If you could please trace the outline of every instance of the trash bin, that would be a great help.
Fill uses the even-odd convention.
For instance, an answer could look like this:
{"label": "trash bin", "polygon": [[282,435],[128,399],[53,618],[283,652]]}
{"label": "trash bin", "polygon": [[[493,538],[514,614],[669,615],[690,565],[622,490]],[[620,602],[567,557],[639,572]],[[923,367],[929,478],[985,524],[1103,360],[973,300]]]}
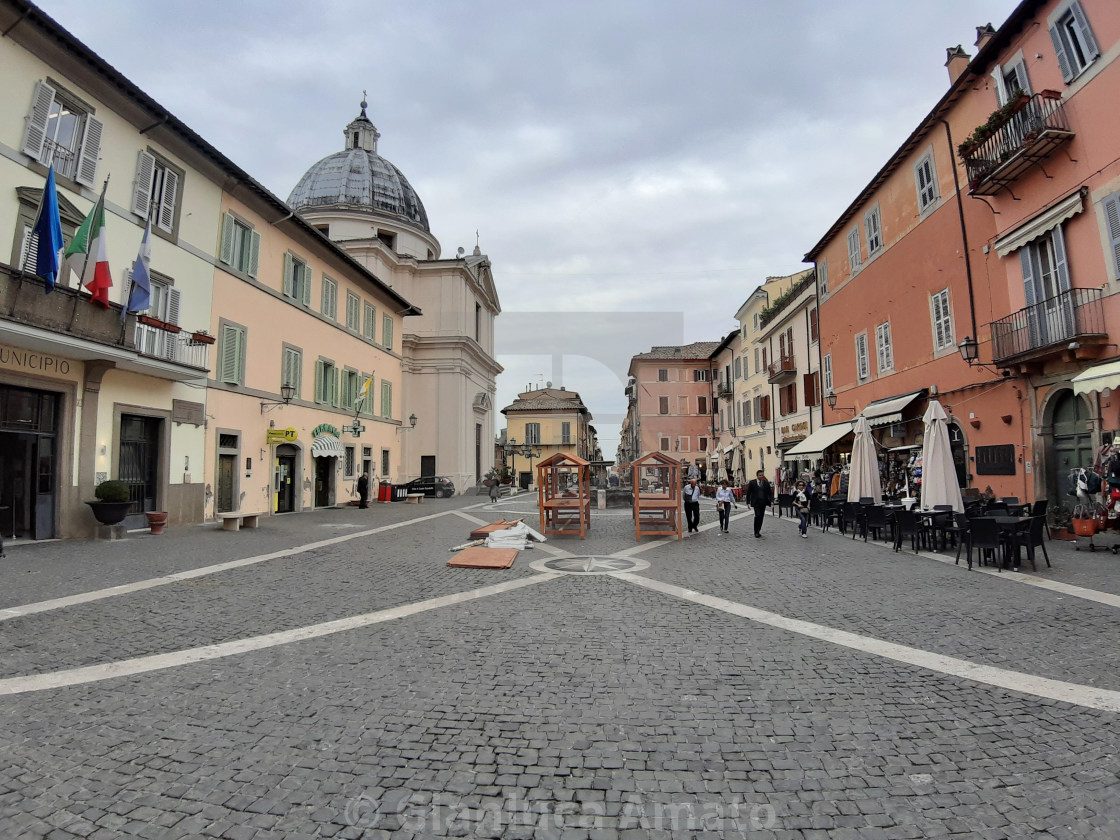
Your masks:
{"label": "trash bin", "polygon": [[388,482],[380,482],[378,489],[378,502],[387,502],[391,501],[392,485]]}

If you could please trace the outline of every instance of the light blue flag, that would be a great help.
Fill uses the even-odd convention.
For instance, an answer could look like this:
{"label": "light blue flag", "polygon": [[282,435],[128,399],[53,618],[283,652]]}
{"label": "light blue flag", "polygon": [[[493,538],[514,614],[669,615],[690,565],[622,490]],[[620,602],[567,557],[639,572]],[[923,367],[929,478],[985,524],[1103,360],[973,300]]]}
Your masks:
{"label": "light blue flag", "polygon": [[127,313],[137,313],[146,311],[150,307],[151,299],[151,289],[149,268],[151,259],[150,234],[150,219],[143,235],[137,257],[132,268],[131,285],[127,304],[122,310],[121,318],[122,323]]}
{"label": "light blue flag", "polygon": [[54,289],[60,270],[59,253],[64,245],[60,219],[53,165],[49,170],[38,217],[33,228],[33,233],[37,238],[34,254],[35,273],[45,280],[45,292],[49,294]]}

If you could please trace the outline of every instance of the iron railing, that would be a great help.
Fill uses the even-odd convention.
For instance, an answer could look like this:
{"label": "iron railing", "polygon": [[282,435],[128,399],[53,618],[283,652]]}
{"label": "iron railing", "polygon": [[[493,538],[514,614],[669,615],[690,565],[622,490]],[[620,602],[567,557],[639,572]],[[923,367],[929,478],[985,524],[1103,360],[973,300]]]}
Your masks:
{"label": "iron railing", "polygon": [[1044,156],[1059,142],[1073,136],[1060,96],[1050,91],[1029,96],[1021,107],[1008,113],[1001,124],[988,129],[988,136],[979,143],[970,144],[966,152],[962,151],[971,193],[989,194],[1015,178],[1025,169]]}
{"label": "iron railing", "polygon": [[159,358],[182,365],[208,370],[208,352],[210,344],[197,341],[189,332],[183,331],[174,333],[145,324],[136,322],[135,349],[142,355],[154,358]]}
{"label": "iron railing", "polygon": [[993,350],[993,361],[997,364],[1084,337],[1106,334],[1100,289],[1071,289],[1005,317],[990,324]]}
{"label": "iron railing", "polygon": [[796,373],[796,362],[793,355],[784,355],[769,364],[768,369],[769,378],[772,380],[781,376]]}

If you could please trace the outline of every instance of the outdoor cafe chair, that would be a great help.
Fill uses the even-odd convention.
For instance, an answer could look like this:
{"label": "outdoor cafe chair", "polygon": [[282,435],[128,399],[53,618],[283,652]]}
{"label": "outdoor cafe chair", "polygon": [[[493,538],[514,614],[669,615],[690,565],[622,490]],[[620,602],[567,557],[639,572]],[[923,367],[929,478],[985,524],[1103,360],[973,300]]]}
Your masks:
{"label": "outdoor cafe chair", "polygon": [[1023,523],[1012,533],[1011,546],[1015,549],[1017,559],[1019,549],[1025,546],[1028,558],[1033,570],[1037,570],[1035,563],[1035,547],[1041,547],[1047,567],[1051,567],[1043,538],[1043,533],[1045,522],[1044,517],[1031,517],[1028,522]]}
{"label": "outdoor cafe chair", "polygon": [[791,493],[778,493],[777,498],[778,514],[780,518],[786,511],[791,517],[794,516],[794,495]]}
{"label": "outdoor cafe chair", "polygon": [[879,506],[872,506],[864,509],[865,522],[864,525],[864,536],[865,542],[869,531],[875,540],[879,540],[883,539],[882,535],[887,529],[891,529],[893,542],[893,528],[891,522],[888,517],[888,513],[885,507]]}
{"label": "outdoor cafe chair", "polygon": [[923,540],[925,529],[916,514],[912,511],[895,511],[894,518],[895,528],[894,551],[899,552],[904,538],[909,537],[913,551],[918,554],[919,543]]}
{"label": "outdoor cafe chair", "polygon": [[848,502],[844,502],[842,510],[842,532],[846,534],[850,525],[852,531],[853,541],[863,525],[862,507],[858,503]]}
{"label": "outdoor cafe chair", "polygon": [[842,512],[840,504],[834,501],[828,500],[821,500],[818,509],[818,521],[823,531],[828,531],[832,525],[836,525],[843,532]]}
{"label": "outdoor cafe chair", "polygon": [[1001,555],[1004,545],[1000,526],[993,518],[979,517],[970,521],[968,559],[971,568],[973,547],[980,551],[980,564],[984,565],[984,558],[989,556],[1002,572],[1002,559]]}
{"label": "outdoor cafe chair", "polygon": [[1035,501],[1031,507],[1030,516],[1035,517],[1042,517],[1045,523],[1045,532],[1048,539],[1052,539],[1049,523],[1045,521],[1048,505],[1048,500],[1042,499]]}
{"label": "outdoor cafe chair", "polygon": [[[955,560],[955,564],[959,564],[962,547],[969,540],[970,534],[971,521],[967,515],[963,513],[954,513],[952,519],[952,524],[945,527],[945,532],[952,535],[957,548]],[[971,549],[967,557],[968,570],[972,570]]]}

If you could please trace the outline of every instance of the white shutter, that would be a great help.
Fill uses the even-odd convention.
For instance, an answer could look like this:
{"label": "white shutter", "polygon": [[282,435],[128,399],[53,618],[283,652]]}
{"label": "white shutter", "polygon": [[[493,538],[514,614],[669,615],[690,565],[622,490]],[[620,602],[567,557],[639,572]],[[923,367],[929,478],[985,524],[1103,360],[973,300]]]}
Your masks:
{"label": "white shutter", "polygon": [[[23,234],[19,260],[16,267],[24,271],[29,254],[36,249],[38,241],[38,234],[33,232],[33,227],[26,224],[23,228]],[[31,269],[34,270],[34,265]]]}
{"label": "white shutter", "polygon": [[174,228],[175,214],[179,176],[172,170],[165,168],[161,201],[158,212],[157,225],[168,233],[172,233]]}
{"label": "white shutter", "polygon": [[94,189],[97,172],[103,126],[102,122],[91,115],[86,115],[82,143],[78,158],[75,180],[79,183]]}
{"label": "white shutter", "polygon": [[1116,272],[1116,277],[1120,277],[1120,192],[1106,198],[1103,203],[1107,224],[1110,247],[1113,258],[1113,266]]}
{"label": "white shutter", "polygon": [[292,278],[294,266],[293,258],[290,253],[285,253],[283,263],[283,276],[282,293],[288,297],[292,297],[293,293],[293,289]]}
{"label": "white shutter", "polygon": [[230,266],[233,262],[233,249],[235,229],[235,221],[231,214],[227,212],[223,215],[221,233],[221,239],[219,253],[219,261]]}
{"label": "white shutter", "polygon": [[237,328],[225,324],[222,328],[221,342],[222,341],[220,362],[218,367],[221,381],[230,384],[238,384],[239,339],[240,333]]}
{"label": "white shutter", "polygon": [[[173,288],[168,290],[168,305],[166,321],[171,324],[179,325],[180,298],[181,294],[179,290]],[[164,331],[164,357],[170,360],[176,359],[178,351],[179,338],[177,334]]]}
{"label": "white shutter", "polygon": [[934,340],[935,348],[939,349],[945,346],[945,340],[941,302],[942,293],[938,292],[931,299],[932,313],[932,317],[934,325]]}
{"label": "white shutter", "polygon": [[1005,86],[1002,67],[996,65],[990,74],[996,91],[997,104],[1002,107],[1007,101],[1007,93]]}
{"label": "white shutter", "polygon": [[251,278],[256,278],[258,274],[261,237],[257,230],[249,231],[249,263],[246,272]]}
{"label": "white shutter", "polygon": [[146,219],[149,213],[153,173],[155,166],[155,157],[146,151],[142,150],[138,153],[138,157],[131,212]]}
{"label": "white shutter", "polygon": [[39,80],[36,84],[33,94],[31,109],[26,119],[26,126],[21,151],[36,160],[42,160],[44,143],[46,136],[46,129],[55,95],[55,90],[45,82]]}

